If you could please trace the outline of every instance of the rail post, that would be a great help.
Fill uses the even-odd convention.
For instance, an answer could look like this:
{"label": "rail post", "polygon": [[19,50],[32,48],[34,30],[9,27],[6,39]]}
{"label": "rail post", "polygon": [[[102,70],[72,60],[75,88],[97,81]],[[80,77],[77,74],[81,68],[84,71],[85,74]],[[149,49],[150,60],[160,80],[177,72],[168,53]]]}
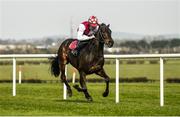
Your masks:
{"label": "rail post", "polygon": [[13,58],[13,96],[16,96],[16,58]]}
{"label": "rail post", "polygon": [[21,84],[22,74],[22,67],[23,66],[19,65],[19,84]]}
{"label": "rail post", "polygon": [[[66,100],[67,98],[67,88],[64,82],[63,85],[63,99]],[[67,80],[67,65],[65,65],[65,74]]]}
{"label": "rail post", "polygon": [[119,59],[116,58],[116,103],[119,103]]}
{"label": "rail post", "polygon": [[75,71],[73,71],[72,81],[73,85],[75,83],[75,79],[76,75]]}
{"label": "rail post", "polygon": [[164,74],[164,68],[163,59],[164,58],[160,57],[160,106],[164,106],[164,78],[163,80]]}

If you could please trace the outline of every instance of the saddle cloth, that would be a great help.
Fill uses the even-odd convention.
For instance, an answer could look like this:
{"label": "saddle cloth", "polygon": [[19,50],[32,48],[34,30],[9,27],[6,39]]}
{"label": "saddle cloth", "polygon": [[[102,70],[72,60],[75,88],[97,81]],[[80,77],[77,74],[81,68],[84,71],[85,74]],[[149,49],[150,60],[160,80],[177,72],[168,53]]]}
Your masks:
{"label": "saddle cloth", "polygon": [[78,40],[75,40],[71,42],[69,46],[69,49],[73,50],[77,48]]}

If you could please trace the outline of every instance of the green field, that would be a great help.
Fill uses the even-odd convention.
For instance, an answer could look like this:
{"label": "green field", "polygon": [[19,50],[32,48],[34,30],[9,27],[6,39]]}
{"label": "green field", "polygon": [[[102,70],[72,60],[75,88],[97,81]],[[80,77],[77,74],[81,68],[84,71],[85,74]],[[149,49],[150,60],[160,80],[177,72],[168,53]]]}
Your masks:
{"label": "green field", "polygon": [[[123,78],[143,77],[147,77],[149,79],[155,80],[159,80],[159,64],[149,64],[146,60],[144,64],[126,64],[126,60],[124,60],[123,60],[121,65],[120,63],[120,77]],[[22,79],[31,79],[50,80],[59,80],[58,78],[54,78],[50,73],[50,64],[45,64],[35,65],[29,64],[25,64],[23,65],[22,66],[23,71],[22,69],[23,74],[22,75]],[[170,78],[180,78],[180,71],[179,73],[180,67],[180,60],[178,59],[176,60],[168,60],[164,65],[164,75],[165,79]],[[0,80],[8,79],[11,80],[12,78],[12,65],[0,65]],[[104,68],[108,75],[113,79],[115,78],[115,64],[105,64]],[[71,79],[72,77],[73,70],[72,66],[68,65],[68,79]],[[99,76],[95,75],[91,75],[87,77],[90,78],[100,78]],[[17,79],[18,77],[18,70],[19,66],[17,63]],[[79,78],[78,73],[76,77]]]}
{"label": "green field", "polygon": [[[0,83],[0,115],[41,115],[91,115],[107,115],[111,116],[116,115],[116,116],[121,115],[147,115],[151,116],[153,115],[160,116],[169,115],[180,116],[180,84],[174,83],[165,83],[165,106],[160,108],[159,103],[159,63],[154,64],[150,64],[147,59],[143,64],[127,64],[127,60],[122,60],[120,66],[120,78],[148,77],[148,79],[157,80],[157,82],[151,83],[120,83],[120,103],[115,105],[115,84],[110,82],[110,94],[107,98],[101,97],[105,87],[105,83],[88,83],[88,88],[90,93],[93,98],[94,102],[87,102],[82,93],[80,93],[73,89],[73,97],[63,100],[63,94],[62,83],[27,83],[17,84],[17,94],[14,98],[12,95],[12,83]],[[31,79],[48,80],[60,80],[50,75],[50,64],[43,64],[37,65],[25,63],[22,67],[22,79],[25,80]],[[180,79],[180,60],[168,60],[164,65],[164,78],[176,78]],[[12,65],[0,65],[0,80],[12,80]],[[111,60],[111,64],[107,64],[104,66],[105,70],[111,79],[115,79],[115,67],[114,60]],[[68,65],[68,79],[72,78],[73,69],[72,66]],[[98,78],[104,80],[98,76],[94,75],[89,75],[88,79]],[[17,61],[17,80],[18,78],[18,70],[19,66]],[[78,74],[75,78],[79,79]]]}
{"label": "green field", "polygon": [[159,83],[120,83],[120,103],[115,105],[115,85],[111,82],[110,89],[110,94],[107,98],[101,97],[105,87],[103,83],[88,83],[88,87],[89,91],[93,98],[94,102],[87,102],[83,94],[78,92],[73,88],[73,96],[67,100],[62,100],[62,84],[56,83],[49,84],[51,83],[32,84],[30,83],[17,85],[17,96],[13,97],[12,94],[12,83],[0,83],[0,115],[43,115],[77,115],[75,116],[82,115],[107,115],[111,116],[116,115],[116,116],[123,115],[146,115],[153,116],[151,115],[162,116],[169,115],[180,116],[180,84],[168,84],[170,83],[165,84],[165,106],[160,108],[159,103]]}

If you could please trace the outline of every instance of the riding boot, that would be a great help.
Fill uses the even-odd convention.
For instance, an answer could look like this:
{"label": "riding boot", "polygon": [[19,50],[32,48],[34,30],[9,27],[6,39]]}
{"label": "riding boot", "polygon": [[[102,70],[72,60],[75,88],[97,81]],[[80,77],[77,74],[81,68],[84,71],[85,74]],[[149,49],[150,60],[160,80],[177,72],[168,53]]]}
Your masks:
{"label": "riding boot", "polygon": [[81,49],[89,43],[90,39],[88,40],[83,40],[79,41],[78,39],[78,41],[76,49],[75,49],[71,51],[74,56],[78,56]]}

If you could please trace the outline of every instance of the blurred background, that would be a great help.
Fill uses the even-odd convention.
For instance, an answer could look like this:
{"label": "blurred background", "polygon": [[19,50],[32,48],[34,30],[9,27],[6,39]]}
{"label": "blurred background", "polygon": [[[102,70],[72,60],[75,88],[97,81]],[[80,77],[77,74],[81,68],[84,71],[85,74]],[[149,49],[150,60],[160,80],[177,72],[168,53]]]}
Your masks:
{"label": "blurred background", "polygon": [[[112,31],[112,36],[115,42],[113,48],[105,48],[104,50],[105,54],[142,54],[175,53],[180,53],[180,0],[97,0],[99,1],[93,0],[0,0],[0,54],[52,54],[56,53],[62,41],[68,38],[76,38],[78,25],[82,22],[87,20],[89,16],[94,15],[98,18],[100,23],[104,23],[109,24]],[[127,78],[134,79],[138,81],[147,81],[147,79],[151,81],[159,80],[159,59],[152,60],[142,59],[140,60],[135,59],[131,60],[120,60],[121,68],[121,78]],[[23,75],[23,79],[28,80],[28,79],[53,80],[51,75],[49,73],[49,61],[46,59],[21,59],[16,61],[18,65],[17,72],[22,66]],[[180,64],[179,60],[174,59],[172,60],[166,60],[165,63],[167,67],[165,67],[165,78],[168,79],[179,79],[180,74],[178,70],[179,69],[178,64]],[[0,59],[0,74],[1,80],[11,80],[12,75],[11,68],[12,60]],[[114,82],[115,74],[115,60],[106,60],[105,68]],[[75,71],[71,66],[68,71],[70,79]],[[93,75],[87,77],[96,77],[98,76]]]}
{"label": "blurred background", "polygon": [[23,53],[55,53],[62,41],[68,38],[76,38],[78,25],[89,18],[89,16],[94,15],[98,18],[100,23],[104,23],[109,24],[112,31],[112,36],[115,41],[114,47],[109,49],[105,47],[105,53],[112,54],[128,54],[151,53],[176,53],[180,52],[180,0],[98,0],[100,1],[92,0],[0,0],[0,54]]}

